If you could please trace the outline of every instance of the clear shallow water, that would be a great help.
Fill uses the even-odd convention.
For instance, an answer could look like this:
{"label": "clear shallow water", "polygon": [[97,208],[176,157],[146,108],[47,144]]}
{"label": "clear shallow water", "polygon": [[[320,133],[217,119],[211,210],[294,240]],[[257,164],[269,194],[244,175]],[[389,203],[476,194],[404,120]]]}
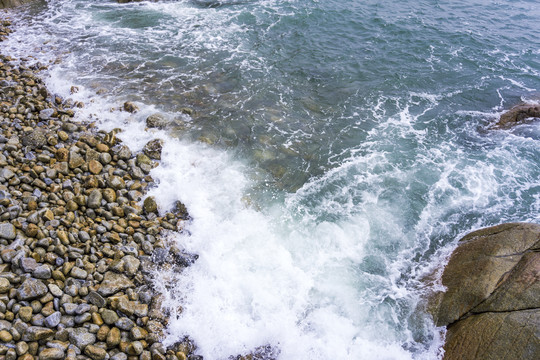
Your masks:
{"label": "clear shallow water", "polygon": [[[508,131],[487,131],[503,110],[521,101],[537,101],[540,87],[540,10],[534,1],[322,1],[186,1],[125,4],[71,0],[31,6],[16,13],[17,29],[1,51],[33,57],[42,62],[63,60],[49,69],[48,83],[58,94],[83,100],[87,105],[80,115],[98,118],[104,128],[125,127],[124,140],[138,150],[153,136],[168,137],[162,164],[152,173],[162,181],[152,192],[165,210],[177,198],[186,203],[195,219],[189,228],[192,235],[177,238],[179,245],[200,255],[198,262],[181,274],[162,274],[157,280],[173,309],[182,304],[184,312],[171,320],[169,343],[190,334],[206,359],[222,359],[270,344],[279,359],[430,359],[438,357],[442,333],[419,307],[432,285],[421,280],[440,266],[460,235],[476,228],[508,221],[540,221],[540,124],[527,124]],[[178,123],[169,131],[144,131],[144,118],[155,111],[165,112]],[[107,109],[134,98],[142,111],[135,116]],[[83,91],[69,96],[71,84],[79,85]],[[181,113],[184,106],[195,110],[191,117]]]}

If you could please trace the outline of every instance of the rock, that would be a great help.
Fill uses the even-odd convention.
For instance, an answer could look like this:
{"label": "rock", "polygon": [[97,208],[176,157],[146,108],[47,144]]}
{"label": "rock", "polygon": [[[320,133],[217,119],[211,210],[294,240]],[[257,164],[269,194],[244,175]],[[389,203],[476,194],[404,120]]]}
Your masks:
{"label": "rock", "polygon": [[12,240],[16,238],[16,231],[14,225],[10,223],[1,223],[0,226],[0,238],[6,239],[8,240]]}
{"label": "rock", "polygon": [[10,282],[8,279],[4,278],[0,278],[0,294],[2,294],[8,292],[11,288],[12,287]]}
{"label": "rock", "polygon": [[471,316],[448,327],[446,338],[444,359],[497,359],[503,360],[526,359],[538,359],[540,354],[540,312],[536,309],[532,310],[515,311],[504,313],[484,313]]}
{"label": "rock", "polygon": [[99,347],[91,345],[87,345],[84,351],[85,354],[94,360],[102,360],[106,358],[107,354],[106,350],[103,349]]}
{"label": "rock", "polygon": [[132,281],[128,279],[125,275],[119,274],[109,271],[105,273],[104,278],[98,290],[98,293],[103,296],[109,296],[119,291],[124,290],[128,288],[135,287]]}
{"label": "rock", "polygon": [[132,276],[136,274],[138,272],[140,264],[140,260],[139,260],[135,257],[131,255],[127,255],[122,259],[124,263],[124,269],[127,274]]}
{"label": "rock", "polygon": [[36,268],[33,272],[33,276],[38,279],[50,279],[52,276],[52,272],[49,266],[47,265],[41,265],[37,267]]}
{"label": "rock", "polygon": [[113,311],[108,309],[104,309],[101,314],[103,320],[105,324],[110,325],[114,324],[119,318],[117,314]]}
{"label": "rock", "polygon": [[445,360],[462,359],[540,359],[540,224],[510,223],[483,229],[470,233],[461,239],[442,275],[442,284],[447,288],[447,292],[437,295],[432,301],[435,307],[434,318],[438,326],[447,326],[447,334],[445,346]]}
{"label": "rock", "polygon": [[105,307],[107,303],[105,299],[98,293],[95,291],[90,291],[86,298],[86,300],[90,303],[99,307],[100,308]]}
{"label": "rock", "polygon": [[103,167],[103,166],[99,161],[95,160],[90,160],[88,164],[89,171],[92,173],[96,175],[100,173],[102,171]]}
{"label": "rock", "polygon": [[114,347],[120,344],[121,338],[121,333],[119,329],[115,327],[113,327],[109,332],[106,339],[107,346],[110,348]]}
{"label": "rock", "polygon": [[499,281],[519,262],[523,255],[527,251],[537,243],[540,236],[540,225],[531,224],[511,223],[483,229],[470,233],[460,240],[458,248],[454,251],[442,276],[442,283],[448,289],[442,297],[436,322],[440,326],[452,323],[468,313],[474,308],[489,297],[501,283]]}
{"label": "rock", "polygon": [[39,359],[42,360],[57,360],[64,359],[64,357],[65,353],[63,349],[59,348],[47,348],[42,350],[39,354]]}
{"label": "rock", "polygon": [[13,337],[9,331],[5,330],[1,330],[0,333],[0,341],[5,342],[11,342],[13,339]]}
{"label": "rock", "polygon": [[166,128],[169,122],[167,118],[164,115],[157,113],[156,114],[150,115],[146,120],[146,124],[148,128],[156,128],[161,129]]}
{"label": "rock", "polygon": [[102,196],[102,192],[98,189],[93,189],[95,190],[92,190],[87,199],[87,205],[89,208],[96,209],[100,207],[101,206],[101,202],[103,198]]}
{"label": "rock", "polygon": [[44,327],[36,326],[31,326],[26,329],[26,330],[22,337],[22,340],[27,342],[31,342],[43,340],[48,338],[54,335],[54,331],[50,329]]}
{"label": "rock", "polygon": [[514,107],[506,112],[502,114],[499,120],[494,127],[498,128],[508,128],[518,124],[529,118],[540,118],[540,105],[527,104],[523,103]]}
{"label": "rock", "polygon": [[47,144],[47,133],[44,129],[40,128],[35,128],[35,129],[24,135],[23,134],[22,140],[22,144],[25,146],[29,146],[35,148],[41,148],[45,145]]}
{"label": "rock", "polygon": [[62,314],[61,313],[57,311],[58,312],[55,312],[44,319],[44,324],[49,328],[55,328],[60,322]]}
{"label": "rock", "polygon": [[35,0],[0,0],[0,9],[4,9],[13,8],[33,1]]}
{"label": "rock", "polygon": [[79,167],[83,165],[85,162],[84,158],[78,153],[77,149],[72,149],[69,153],[69,157],[68,164],[70,169],[74,169]]}
{"label": "rock", "polygon": [[154,196],[148,196],[144,201],[143,208],[147,214],[157,212],[157,204]]}
{"label": "rock", "polygon": [[18,314],[20,319],[25,322],[29,322],[32,319],[33,311],[32,307],[28,306],[26,306],[20,308]]}
{"label": "rock", "polygon": [[143,151],[148,157],[152,159],[161,160],[161,155],[163,143],[163,140],[159,139],[155,139],[150,141],[144,146]]}
{"label": "rock", "polygon": [[123,109],[128,112],[133,113],[137,112],[139,109],[137,105],[136,105],[132,102],[125,102],[123,105]]}
{"label": "rock", "polygon": [[40,297],[44,295],[48,292],[48,288],[42,281],[35,279],[31,278],[27,278],[19,288],[18,287],[17,294],[19,300],[32,300]]}
{"label": "rock", "polygon": [[74,328],[69,331],[69,341],[83,351],[87,345],[93,345],[96,341],[96,337],[94,334],[89,332],[86,328]]}

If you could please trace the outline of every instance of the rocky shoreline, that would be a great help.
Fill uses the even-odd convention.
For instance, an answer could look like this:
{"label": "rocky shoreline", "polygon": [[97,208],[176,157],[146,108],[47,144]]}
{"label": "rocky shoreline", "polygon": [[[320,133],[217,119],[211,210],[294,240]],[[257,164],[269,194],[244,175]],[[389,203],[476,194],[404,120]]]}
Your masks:
{"label": "rocky shoreline", "polygon": [[[190,217],[181,203],[160,217],[154,198],[145,195],[146,190],[156,185],[149,173],[152,168],[159,165],[161,146],[160,139],[152,140],[141,153],[135,154],[115,136],[116,132],[98,131],[92,124],[73,120],[76,109],[85,105],[50,93],[37,74],[46,67],[41,65],[25,65],[25,61],[0,54],[0,359],[89,359],[194,360],[203,358],[193,354],[195,347],[189,339],[166,349],[161,342],[167,322],[167,309],[162,307],[162,297],[152,289],[152,275],[162,266],[182,268],[189,265],[193,259],[165,240],[162,234],[169,231],[181,231],[183,224]],[[10,21],[0,19],[0,40],[9,34]],[[137,111],[133,104],[125,103],[125,111]]]}

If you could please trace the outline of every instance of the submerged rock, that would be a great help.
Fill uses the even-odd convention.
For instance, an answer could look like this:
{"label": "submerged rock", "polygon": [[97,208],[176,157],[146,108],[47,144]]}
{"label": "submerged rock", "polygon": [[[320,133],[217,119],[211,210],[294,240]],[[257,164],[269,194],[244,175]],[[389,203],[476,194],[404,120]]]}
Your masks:
{"label": "submerged rock", "polygon": [[434,317],[438,326],[447,326],[447,336],[445,346],[445,359],[536,359],[540,357],[540,224],[510,223],[479,230],[469,234],[461,239],[457,248],[452,255],[442,277],[442,284],[448,288],[446,292],[438,295],[435,300],[436,306]]}
{"label": "submerged rock", "polygon": [[514,107],[503,114],[501,116],[499,120],[495,125],[496,128],[509,128],[513,126],[521,123],[525,120],[531,118],[540,118],[540,105],[527,104],[523,103]]}

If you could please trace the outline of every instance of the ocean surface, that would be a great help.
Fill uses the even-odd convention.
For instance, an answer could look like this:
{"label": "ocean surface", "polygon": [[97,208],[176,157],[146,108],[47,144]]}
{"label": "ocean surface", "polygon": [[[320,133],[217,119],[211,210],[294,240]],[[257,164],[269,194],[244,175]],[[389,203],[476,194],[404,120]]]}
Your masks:
{"label": "ocean surface", "polygon": [[[540,98],[540,11],[537,0],[396,0],[183,0],[118,4],[114,1],[52,0],[26,6],[10,12],[16,31],[1,45],[1,52],[49,65],[44,74],[49,87],[60,96],[86,102],[78,117],[97,121],[102,129],[124,128],[121,138],[136,151],[155,136],[166,139],[161,165],[151,173],[160,184],[151,190],[164,212],[178,199],[186,204],[193,218],[184,234],[169,236],[182,250],[200,255],[195,264],[180,273],[156,273],[156,287],[165,292],[168,305],[183,312],[172,312],[166,342],[171,344],[189,334],[205,359],[224,359],[258,349],[269,358],[302,360],[323,359],[435,359],[441,356],[444,333],[424,310],[426,296],[441,288],[436,278],[460,236],[471,230],[508,221],[540,221],[540,123],[527,123],[506,131],[490,129],[503,111],[523,101],[536,104]],[[157,112],[167,115],[171,125],[167,130],[145,129],[145,117]],[[141,110],[136,115],[116,110],[126,101],[135,101]],[[72,84],[81,90],[70,95]]]}

